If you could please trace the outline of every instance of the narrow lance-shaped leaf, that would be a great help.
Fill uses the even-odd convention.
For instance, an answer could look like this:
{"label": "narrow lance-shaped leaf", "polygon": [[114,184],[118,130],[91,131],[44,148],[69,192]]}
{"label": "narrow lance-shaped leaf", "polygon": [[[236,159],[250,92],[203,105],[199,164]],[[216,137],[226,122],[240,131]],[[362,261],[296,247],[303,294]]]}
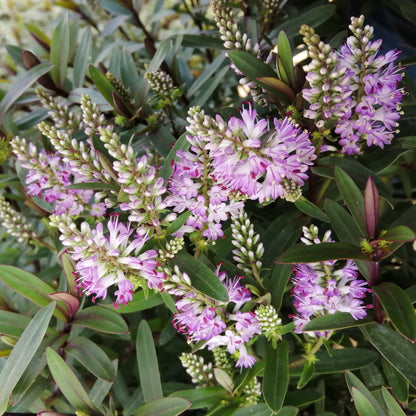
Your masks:
{"label": "narrow lance-shaped leaf", "polygon": [[270,346],[267,351],[263,383],[263,394],[265,401],[273,412],[278,412],[282,407],[287,392],[289,381],[289,365],[288,361],[289,351],[288,343],[285,341],[281,341],[275,350]]}
{"label": "narrow lance-shaped leaf", "polygon": [[416,349],[415,345],[404,339],[402,336],[392,329],[385,325],[379,324],[374,324],[365,326],[359,328],[368,341],[370,341],[373,345],[387,361],[399,371],[410,383],[414,387],[416,387]]}
{"label": "narrow lance-shaped leaf", "polygon": [[281,78],[285,83],[289,85],[294,90],[296,90],[295,74],[294,70],[293,61],[293,57],[291,51],[290,44],[287,36],[284,31],[280,31],[279,33],[277,42],[279,58],[278,61],[278,67],[280,75],[283,71],[286,76],[286,79]]}
{"label": "narrow lance-shaped leaf", "polygon": [[369,260],[367,256],[363,254],[360,248],[354,245],[346,243],[322,243],[307,246],[299,244],[290,249],[284,253],[277,259],[277,263],[287,263],[291,264],[296,263],[312,263],[330,260],[345,259],[350,259]]}
{"label": "narrow lance-shaped leaf", "polygon": [[139,325],[136,342],[137,358],[141,387],[144,399],[146,403],[152,402],[152,401],[163,398],[163,395],[157,358],[155,347],[154,345],[152,333],[148,324],[145,320],[142,320]]}
{"label": "narrow lance-shaped leaf", "polygon": [[402,333],[406,337],[411,340],[416,340],[416,315],[411,301],[404,290],[395,284],[390,282],[384,282],[378,285],[373,286],[373,290],[378,298],[391,321],[398,331]]}
{"label": "narrow lance-shaped leaf", "polygon": [[365,225],[364,204],[364,198],[360,190],[348,174],[339,167],[337,165],[335,168],[335,174],[336,182],[343,199],[347,205],[349,210],[361,232],[363,237],[367,235],[367,230]]}
{"label": "narrow lance-shaped leaf", "polygon": [[23,93],[32,86],[33,83],[43,75],[50,71],[55,65],[46,63],[44,64],[40,64],[34,67],[28,71],[22,73],[17,76],[13,84],[9,89],[3,98],[0,103],[0,125],[1,125],[7,112],[10,108]]}
{"label": "narrow lance-shaped leaf", "polygon": [[67,14],[62,21],[57,25],[53,34],[51,45],[51,61],[54,65],[52,72],[52,76],[54,80],[58,87],[63,88],[66,77],[68,66],[70,43],[70,37],[69,20]]}
{"label": "narrow lance-shaped leaf", "polygon": [[0,415],[6,410],[9,397],[37,350],[47,330],[49,322],[55,307],[55,303],[50,303],[38,312],[33,318],[20,337],[3,367],[0,373]]}
{"label": "narrow lance-shaped leaf", "polygon": [[176,416],[181,414],[185,411],[191,406],[190,402],[182,398],[176,397],[169,397],[156,400],[141,406],[137,410],[134,416]]}
{"label": "narrow lance-shaped leaf", "polygon": [[87,392],[72,370],[60,355],[50,347],[46,351],[46,355],[48,366],[53,377],[59,388],[68,401],[74,408],[74,409],[83,411],[87,413],[100,414],[101,413],[92,402],[89,397]]}

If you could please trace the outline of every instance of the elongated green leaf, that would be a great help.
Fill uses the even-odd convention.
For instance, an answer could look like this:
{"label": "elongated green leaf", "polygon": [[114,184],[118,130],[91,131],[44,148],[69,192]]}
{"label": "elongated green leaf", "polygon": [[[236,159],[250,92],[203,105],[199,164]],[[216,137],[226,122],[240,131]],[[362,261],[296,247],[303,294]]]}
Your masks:
{"label": "elongated green leaf", "polygon": [[3,310],[0,310],[0,334],[15,337],[20,337],[22,333],[27,326],[31,320],[30,318],[21,314],[7,311]]}
{"label": "elongated green leaf", "polygon": [[225,302],[228,301],[228,293],[224,286],[214,272],[207,266],[186,252],[180,252],[175,257],[174,261],[181,271],[187,273],[194,287],[201,292],[214,299]]}
{"label": "elongated green leaf", "polygon": [[[356,376],[347,370],[346,374],[346,378],[347,384],[351,394],[355,401],[354,390],[359,390],[360,394],[367,399],[362,402],[367,404],[367,408],[373,410],[377,412],[376,415],[381,416],[389,416],[385,412],[381,405],[380,405],[372,394],[362,381]],[[358,406],[356,401],[356,406],[360,413],[361,407]],[[364,416],[367,413],[363,413]],[[360,398],[361,401],[361,395]]]}
{"label": "elongated green leaf", "polygon": [[394,330],[385,325],[379,324],[374,324],[365,326],[359,328],[366,338],[392,366],[394,366],[409,382],[414,387],[416,387],[416,349],[415,345],[406,340]]}
{"label": "elongated green leaf", "polygon": [[9,397],[17,383],[26,369],[39,346],[46,332],[55,307],[55,303],[49,303],[35,315],[20,337],[3,367],[0,373],[0,415],[6,410]]}
{"label": "elongated green leaf", "polygon": [[[108,393],[113,386],[113,382],[105,381],[101,379],[97,379],[89,392],[89,396],[93,403],[98,407],[102,404]],[[113,367],[113,370],[116,375],[118,366],[118,360],[114,360],[112,363]]]}
{"label": "elongated green leaf", "polygon": [[283,341],[278,344],[277,349],[275,349],[270,346],[267,351],[263,383],[263,395],[266,403],[272,411],[277,412],[282,408],[289,384],[289,369],[288,356],[289,349],[287,341]]}
{"label": "elongated green leaf", "polygon": [[380,236],[380,239],[397,242],[404,242],[413,241],[415,238],[415,234],[409,227],[401,225],[402,226],[397,226],[388,230]]}
{"label": "elongated green leaf", "polygon": [[[49,295],[55,292],[56,290],[42,280],[30,273],[13,266],[5,265],[0,265],[0,279],[10,288],[40,307],[44,307],[52,301]],[[54,315],[61,320],[66,321],[65,308],[63,302],[57,302],[57,306],[54,311]]]}
{"label": "elongated green leaf", "polygon": [[79,311],[75,316],[75,318],[72,324],[82,326],[106,333],[115,334],[125,334],[129,332],[126,323],[119,313],[109,308],[102,306],[92,306]]}
{"label": "elongated green leaf", "polygon": [[92,65],[89,65],[89,73],[94,83],[98,90],[103,96],[107,102],[114,106],[112,95],[113,92],[116,93],[116,90],[110,82],[103,73]]}
{"label": "elongated green leaf", "polygon": [[382,388],[382,395],[387,407],[389,416],[406,416],[403,410],[397,402],[389,392],[383,385]]}
{"label": "elongated green leaf", "polygon": [[[380,416],[380,413],[377,412],[377,410],[370,401],[366,395],[361,392],[361,391],[354,387],[352,387],[351,390],[351,394],[353,398],[355,406],[358,412],[359,416]],[[385,412],[381,414],[385,414]]]}
{"label": "elongated green leaf", "polygon": [[368,236],[368,233],[366,229],[364,206],[364,199],[363,195],[360,190],[348,174],[339,167],[337,165],[335,168],[335,176],[337,185],[340,192],[344,201],[348,207],[350,212],[362,234],[362,236]]}
{"label": "elongated green leaf", "polygon": [[7,92],[3,98],[0,103],[0,125],[1,125],[7,112],[10,108],[24,92],[30,88],[34,82],[40,78],[43,75],[47,73],[54,67],[53,64],[46,63],[44,64],[40,64],[34,67],[27,71],[20,73],[16,78],[14,82]]}
{"label": "elongated green leaf", "polygon": [[83,411],[87,413],[100,414],[102,413],[100,412],[89,398],[88,394],[72,370],[60,355],[51,348],[47,348],[46,353],[47,363],[53,378],[59,387],[62,393],[74,408],[74,409]]}
{"label": "elongated green leaf", "polygon": [[264,63],[264,62],[250,54],[250,53],[238,50],[233,50],[228,52],[228,56],[240,71],[249,78],[254,80],[259,77],[264,76],[268,77],[277,78],[277,75],[270,66]]}
{"label": "elongated green leaf", "polygon": [[66,15],[62,21],[56,27],[53,34],[51,44],[51,63],[54,64],[51,74],[54,81],[58,87],[63,88],[65,82],[68,66],[70,43],[70,32],[68,15]]}
{"label": "elongated green leaf", "polygon": [[208,36],[205,34],[200,35],[188,34],[183,34],[182,45],[186,47],[199,48],[204,47],[208,48],[221,49],[225,49],[223,42],[217,37]]}
{"label": "elongated green leaf", "polygon": [[275,264],[273,268],[270,286],[270,290],[272,297],[272,304],[277,311],[279,311],[282,305],[283,301],[283,297],[287,289],[287,285],[291,275],[292,271],[292,265]]}
{"label": "elongated green leaf", "polygon": [[88,67],[88,59],[90,56],[91,44],[92,36],[90,28],[87,27],[82,34],[80,43],[76,51],[74,59],[73,84],[73,88],[78,88],[83,86],[86,72]]}
{"label": "elongated green leaf", "polygon": [[115,375],[114,369],[111,361],[102,349],[97,344],[86,338],[82,337],[78,337],[70,340],[65,348],[66,352],[77,360],[87,369],[98,378],[108,381],[114,381]]}
{"label": "elongated green leaf", "polygon": [[290,86],[294,90],[296,90],[295,74],[294,69],[293,62],[293,58],[289,41],[287,36],[285,32],[281,31],[278,36],[277,44],[278,48],[278,56],[279,54],[278,63],[279,75],[285,74],[285,79],[281,78],[284,82]]}
{"label": "elongated green leaf", "polygon": [[408,401],[409,393],[409,383],[407,379],[403,375],[397,371],[395,367],[390,364],[386,359],[382,359],[382,366],[386,377],[388,382],[392,389],[395,396],[399,401],[404,403]]}
{"label": "elongated green leaf", "polygon": [[315,364],[312,362],[306,362],[305,366],[303,368],[301,376],[297,384],[297,389],[301,389],[306,386],[313,376],[315,372]]}
{"label": "elongated green leaf", "polygon": [[416,340],[416,315],[411,301],[404,290],[395,284],[390,282],[384,282],[373,287],[373,290],[377,296],[390,319],[392,323],[400,333],[401,333],[410,340]]}
{"label": "elongated green leaf", "polygon": [[51,41],[49,37],[37,27],[29,23],[26,23],[25,26],[29,33],[37,39],[39,39],[45,46],[49,46],[50,48]]}
{"label": "elongated green leaf", "polygon": [[306,406],[319,401],[323,399],[323,393],[315,389],[309,388],[311,389],[304,389],[300,391],[288,391],[285,402],[285,406],[292,406],[301,407]]}
{"label": "elongated green leaf", "polygon": [[320,331],[340,329],[348,328],[357,326],[362,325],[366,325],[374,321],[370,318],[366,318],[358,320],[354,319],[349,313],[337,312],[336,313],[322,316],[313,319],[305,325],[304,330],[307,331]]}
{"label": "elongated green leaf", "polygon": [[152,333],[148,324],[145,320],[142,320],[139,325],[136,342],[137,359],[142,390],[144,401],[147,403],[163,398],[163,394],[162,389],[156,352],[153,340]]}
{"label": "elongated green leaf", "polygon": [[281,255],[277,260],[278,263],[285,263],[289,264],[298,263],[312,263],[330,260],[345,259],[351,259],[368,260],[368,257],[362,253],[360,248],[354,245],[347,243],[322,243],[307,246],[300,244],[296,245]]}
{"label": "elongated green leaf", "polygon": [[[353,370],[364,367],[375,362],[379,357],[376,351],[362,348],[344,348],[342,349],[335,349],[331,351],[331,355],[329,355],[327,351],[319,351],[316,355],[317,360],[315,363],[315,374],[328,374],[342,372],[346,370]],[[303,370],[303,367],[290,368],[290,374],[300,376]]]}
{"label": "elongated green leaf", "polygon": [[[290,38],[299,34],[300,25],[305,24],[314,28],[326,21],[330,19],[336,11],[336,7],[333,5],[324,5],[322,6],[314,7],[289,19],[277,28],[278,31],[284,31],[289,38]],[[270,34],[271,38],[274,35]]]}
{"label": "elongated green leaf", "polygon": [[177,391],[171,394],[170,396],[180,397],[187,400],[192,403],[190,410],[195,409],[205,408],[212,407],[216,404],[220,402],[227,397],[227,392],[223,388],[219,386],[213,387],[204,387],[196,389],[190,389]]}
{"label": "elongated green leaf", "polygon": [[134,294],[132,299],[127,305],[123,305],[119,308],[119,312],[124,313],[131,313],[152,308],[161,304],[164,302],[160,293],[151,292],[147,297],[145,291],[139,291]]}
{"label": "elongated green leaf", "polygon": [[328,222],[330,221],[327,215],[319,208],[311,202],[304,197],[302,196],[296,201],[295,202],[295,206],[302,212],[314,218],[316,218],[323,222]]}
{"label": "elongated green leaf", "polygon": [[[258,404],[247,406],[240,408],[233,413],[233,416],[267,416],[276,415],[275,413],[271,412],[270,408],[264,403],[260,403],[262,404]],[[280,415],[280,411],[278,414]]]}
{"label": "elongated green leaf", "polygon": [[262,76],[255,79],[264,87],[265,85],[270,87],[266,89],[273,94],[274,92],[277,97],[281,97],[281,93],[282,94],[291,100],[295,100],[295,94],[292,88],[290,87],[283,81],[273,77],[264,77]]}
{"label": "elongated green leaf", "polygon": [[179,415],[189,408],[191,404],[190,402],[182,398],[176,397],[169,397],[156,400],[139,407],[137,411],[136,416],[174,416]]}
{"label": "elongated green leaf", "polygon": [[174,162],[180,158],[176,154],[178,150],[188,150],[190,146],[190,142],[186,139],[187,133],[183,133],[180,137],[176,142],[166,157],[160,171],[159,176],[166,180],[172,175]]}
{"label": "elongated green leaf", "polygon": [[338,238],[341,242],[345,242],[353,244],[358,244],[362,236],[361,232],[356,223],[351,216],[341,205],[334,201],[330,200],[326,200],[324,205],[326,214],[329,217],[332,228],[335,232]]}

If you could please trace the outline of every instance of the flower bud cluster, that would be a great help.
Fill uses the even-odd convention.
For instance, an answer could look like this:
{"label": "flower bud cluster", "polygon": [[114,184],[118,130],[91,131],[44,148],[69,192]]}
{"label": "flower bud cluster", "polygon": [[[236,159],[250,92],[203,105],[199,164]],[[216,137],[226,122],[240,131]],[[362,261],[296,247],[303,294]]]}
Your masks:
{"label": "flower bud cluster", "polygon": [[167,99],[171,97],[174,89],[174,84],[172,79],[170,75],[165,72],[161,70],[154,72],[146,72],[145,77],[149,82],[151,89],[162,98]]}
{"label": "flower bud cluster", "polygon": [[243,271],[246,276],[251,276],[255,277],[259,276],[262,265],[261,259],[264,252],[263,244],[259,242],[260,238],[259,234],[255,233],[253,224],[250,221],[245,211],[243,211],[240,216],[234,219],[231,226],[232,232],[232,243],[235,248],[232,251],[234,255],[233,258],[237,263],[237,267]]}
{"label": "flower bud cluster", "polygon": [[106,76],[107,80],[109,81],[121,98],[128,102],[130,101],[130,89],[125,86],[119,79],[117,79],[115,75],[110,72],[107,72],[105,76]]}
{"label": "flower bud cluster", "polygon": [[69,105],[58,101],[58,98],[51,95],[51,93],[44,90],[39,87],[36,92],[43,106],[47,109],[49,114],[53,121],[56,128],[64,128],[71,133],[79,130],[81,121],[79,114],[69,110]]}
{"label": "flower bud cluster", "polygon": [[0,195],[0,217],[1,225],[5,228],[7,233],[12,236],[16,238],[18,242],[25,243],[37,237],[35,232],[34,232],[32,224],[28,223],[23,215],[19,212],[14,209],[9,202],[5,199],[3,195]]}
{"label": "flower bud cluster", "polygon": [[271,305],[260,305],[255,312],[257,318],[261,329],[262,335],[266,336],[267,340],[272,341],[273,346],[276,346],[278,341],[281,339],[281,332],[282,322],[273,306]]}
{"label": "flower bud cluster", "polygon": [[184,367],[186,371],[191,377],[193,383],[197,384],[202,387],[209,385],[211,380],[213,380],[214,376],[212,367],[212,363],[205,363],[203,357],[197,355],[192,353],[182,353],[179,358],[183,367]]}

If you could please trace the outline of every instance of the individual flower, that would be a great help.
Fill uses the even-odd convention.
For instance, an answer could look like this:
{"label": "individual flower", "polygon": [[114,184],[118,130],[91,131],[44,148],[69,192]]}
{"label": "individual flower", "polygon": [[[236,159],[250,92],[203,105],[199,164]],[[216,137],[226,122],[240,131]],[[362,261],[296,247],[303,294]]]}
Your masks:
{"label": "individual flower", "polygon": [[[363,319],[367,314],[367,307],[363,299],[370,290],[365,281],[358,278],[358,269],[352,260],[347,260],[344,265],[340,265],[339,261],[329,261],[307,264],[297,264],[294,269],[293,287],[291,291],[295,308],[297,312],[293,317],[296,333],[302,333],[304,327],[313,317],[342,312],[349,313],[355,319]],[[318,230],[314,225],[309,228],[304,227],[303,241],[308,244],[318,244],[322,241],[318,238]],[[324,237],[323,242],[332,242],[328,231]]]}
{"label": "individual flower", "polygon": [[77,285],[88,295],[101,298],[106,298],[108,289],[113,286],[117,286],[115,293],[116,299],[115,306],[126,304],[131,300],[135,286],[143,286],[145,281],[148,287],[160,289],[165,276],[162,272],[158,271],[157,250],[142,251],[144,245],[148,239],[147,233],[142,229],[136,231],[132,228],[130,222],[126,225],[119,221],[117,216],[111,217],[106,226],[100,221],[93,230],[87,222],[83,222],[79,230],[68,215],[58,216],[53,214],[50,218],[51,225],[58,228],[61,233],[60,239],[62,244],[68,248],[72,258],[76,262],[75,271]]}

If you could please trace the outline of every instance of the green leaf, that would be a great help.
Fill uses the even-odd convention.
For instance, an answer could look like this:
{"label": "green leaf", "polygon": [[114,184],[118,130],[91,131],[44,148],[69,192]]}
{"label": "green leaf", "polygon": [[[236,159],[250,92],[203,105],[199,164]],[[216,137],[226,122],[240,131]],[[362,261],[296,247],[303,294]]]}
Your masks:
{"label": "green leaf", "polygon": [[20,337],[22,333],[27,326],[31,320],[28,316],[25,316],[19,313],[16,313],[3,310],[0,310],[0,334],[15,337]]}
{"label": "green leaf", "polygon": [[84,337],[78,337],[69,341],[65,349],[66,353],[70,355],[77,360],[88,370],[97,377],[103,380],[110,381],[114,381],[115,373],[112,362],[101,348],[96,344],[90,340]]}
{"label": "green leaf", "polygon": [[270,66],[266,64],[261,60],[247,52],[238,50],[232,50],[228,52],[228,56],[239,70],[250,79],[255,80],[259,77],[268,77],[277,78],[277,75]]}
{"label": "green leaf", "polygon": [[[314,28],[327,21],[333,16],[336,11],[335,5],[324,5],[322,6],[314,7],[310,9],[303,13],[299,13],[289,19],[277,28],[278,31],[284,31],[289,38],[296,36],[299,34],[300,25],[305,24]],[[273,38],[272,33],[269,37]]]}
{"label": "green leaf", "polygon": [[384,386],[382,386],[382,395],[387,407],[388,413],[389,416],[406,416],[404,412],[398,403]]}
{"label": "green leaf", "polygon": [[359,328],[366,338],[392,366],[394,366],[410,383],[414,387],[416,387],[416,349],[415,345],[406,340],[394,330],[385,325],[379,324],[374,324],[365,326]]}
{"label": "green leaf", "polygon": [[297,389],[301,389],[307,385],[307,384],[311,379],[314,375],[315,371],[315,366],[314,362],[306,362],[306,363],[303,368],[301,376],[297,384]]}
{"label": "green leaf", "polygon": [[362,236],[368,236],[368,234],[365,223],[364,199],[363,195],[360,190],[348,174],[339,167],[337,165],[335,168],[335,177],[338,188],[344,201],[348,207],[350,212],[362,234]]}
{"label": "green leaf", "polygon": [[383,307],[395,328],[410,340],[416,340],[416,315],[411,301],[404,290],[395,284],[390,282],[384,282],[372,287],[374,292],[380,301]]}
{"label": "green leaf", "polygon": [[51,62],[54,66],[51,72],[52,77],[55,83],[58,87],[63,88],[65,81],[68,67],[70,43],[70,32],[68,14],[64,18],[56,27],[53,34],[51,44]]}
{"label": "green leaf", "polygon": [[220,368],[214,368],[213,370],[215,379],[220,386],[221,386],[230,393],[232,393],[234,386],[233,380],[232,379],[228,373],[224,370]]}
{"label": "green leaf", "polygon": [[277,412],[282,408],[289,384],[289,364],[288,360],[289,348],[287,341],[283,341],[278,344],[277,349],[274,349],[271,345],[267,350],[263,382],[263,392],[264,400],[272,411]]}
{"label": "green leaf", "polygon": [[[287,36],[284,31],[280,31],[277,41],[278,53],[278,67],[280,78],[288,85],[293,89],[291,90],[296,90],[297,88],[295,79],[295,75],[293,63],[293,58],[289,41]],[[284,79],[282,76],[284,73]]]}
{"label": "green leaf", "polygon": [[107,102],[114,106],[112,95],[113,92],[116,93],[115,89],[108,79],[106,78],[105,74],[98,69],[93,66],[94,65],[89,65],[89,73],[94,83],[98,90],[103,96]]}
{"label": "green leaf", "polygon": [[326,200],[324,205],[326,214],[329,218],[332,228],[335,232],[338,238],[341,242],[345,242],[353,244],[357,244],[360,240],[362,236],[361,232],[356,223],[351,216],[341,205],[334,201],[330,200]]}
{"label": "green leaf", "polygon": [[305,197],[301,196],[296,202],[295,200],[295,206],[302,212],[306,214],[323,222],[330,222],[330,221],[327,215],[319,208],[307,199]]}
{"label": "green leaf", "polygon": [[174,145],[166,157],[164,162],[159,172],[159,176],[166,180],[172,175],[173,169],[173,165],[175,161],[179,160],[177,153],[178,150],[188,150],[190,146],[190,142],[186,139],[187,133],[183,133],[179,138]]}
{"label": "green leaf", "polygon": [[40,64],[34,67],[27,71],[21,73],[15,78],[14,82],[7,92],[3,98],[0,103],[0,125],[1,125],[7,112],[10,108],[24,92],[30,88],[34,82],[38,80],[42,76],[47,73],[53,68],[53,64],[46,63],[44,64]]}
{"label": "green leaf", "polygon": [[143,291],[139,291],[134,294],[132,299],[127,305],[123,305],[118,308],[119,312],[124,313],[131,313],[140,311],[152,308],[161,304],[164,302],[160,293],[152,291],[146,297],[146,293]]}
{"label": "green leaf", "polygon": [[400,402],[404,403],[408,401],[409,393],[409,384],[406,378],[400,373],[386,360],[382,358],[382,366],[386,377],[388,382],[392,389],[394,394]]}
{"label": "green leaf", "polygon": [[[233,416],[264,416],[281,415],[281,412],[277,413],[271,412],[270,408],[265,403],[262,403],[253,405],[247,406],[245,406],[236,410],[232,415]],[[281,411],[282,411],[286,408],[282,408]],[[296,413],[292,414],[296,416]]]}
{"label": "green leaf", "polygon": [[[370,391],[360,379],[351,372],[347,371],[346,374],[346,379],[348,387],[354,398],[353,392],[353,388],[354,389],[358,390],[367,400],[369,404],[369,408],[371,408],[377,411],[379,416],[387,416],[384,410],[378,402]],[[357,408],[358,410],[358,405]]]}
{"label": "green leaf", "polygon": [[[342,372],[346,370],[353,370],[361,368],[373,363],[378,359],[379,355],[375,351],[362,348],[344,348],[342,349],[335,349],[331,350],[331,355],[329,355],[327,351],[319,351],[316,355],[317,360],[315,363],[315,374],[328,374]],[[290,369],[290,374],[298,376],[302,375],[303,367],[295,367]]]}
{"label": "green leaf", "polygon": [[321,331],[341,329],[359,326],[360,325],[366,325],[373,322],[372,319],[367,317],[363,319],[357,320],[352,317],[351,314],[344,312],[336,312],[333,314],[325,315],[320,317],[314,318],[304,326],[304,331]]}
{"label": "green leaf", "polygon": [[219,279],[211,269],[203,263],[184,251],[182,251],[176,255],[173,261],[178,266],[180,270],[188,275],[194,287],[198,290],[210,297],[219,301],[224,302],[228,302],[228,293],[224,286]]}
{"label": "green leaf", "polygon": [[[55,289],[32,274],[26,271],[13,266],[5,265],[0,265],[0,279],[10,288],[35,304],[41,307],[43,307],[51,303],[51,299],[48,295],[55,292]],[[66,308],[63,302],[56,302],[57,306],[54,311],[54,316],[63,321],[67,320],[65,312]]]}
{"label": "green leaf", "polygon": [[7,409],[8,400],[13,390],[23,374],[37,350],[46,332],[55,307],[55,303],[49,303],[49,304],[39,311],[38,311],[24,331],[11,352],[0,372],[0,415]]}
{"label": "green leaf", "polygon": [[90,399],[86,391],[72,370],[60,355],[51,348],[50,347],[46,349],[46,359],[52,376],[62,393],[74,408],[74,409],[83,411],[87,413],[101,414]]}
{"label": "green leaf", "polygon": [[155,346],[154,345],[152,333],[148,324],[145,320],[142,320],[139,325],[136,342],[137,361],[138,363],[139,373],[144,401],[147,403],[163,398],[163,395]]}
{"label": "green leaf", "polygon": [[179,415],[185,411],[190,407],[191,403],[183,398],[177,397],[167,397],[150,402],[144,405],[140,406],[134,416],[174,416]]}
{"label": "green leaf", "polygon": [[192,403],[190,410],[197,409],[214,407],[215,405],[219,403],[227,397],[227,392],[223,388],[219,386],[213,387],[204,387],[196,389],[190,388],[192,389],[178,391],[174,392],[170,396],[180,397],[187,400]]}
{"label": "green leaf", "polygon": [[288,282],[292,273],[292,265],[275,264],[273,267],[270,286],[270,290],[272,298],[272,304],[278,313],[282,305],[283,301],[283,297],[288,286]]}
{"label": "green leaf", "polygon": [[282,98],[282,94],[286,97],[293,101],[294,101],[296,97],[294,91],[284,82],[274,77],[265,77],[261,76],[256,78],[256,80],[259,84],[270,92],[278,98]]}
{"label": "green leaf", "polygon": [[406,226],[401,225],[395,227],[388,230],[384,233],[379,236],[380,239],[388,241],[400,242],[404,242],[413,241],[415,238],[415,234],[410,228]]}
{"label": "green leaf", "polygon": [[347,243],[323,243],[319,244],[315,244],[307,246],[300,244],[294,246],[280,256],[277,260],[278,263],[288,264],[301,263],[312,263],[330,260],[345,259],[350,259],[369,260],[367,256],[362,253],[360,248],[354,245]]}
{"label": "green leaf", "polygon": [[200,35],[188,34],[183,34],[182,45],[186,47],[197,48],[202,48],[225,49],[223,42],[217,37],[208,36],[205,34]]}
{"label": "green leaf", "polygon": [[354,401],[354,404],[360,416],[378,416],[385,415],[385,412],[381,413],[381,414],[377,412],[377,410],[373,405],[366,395],[356,388],[352,386],[351,390],[351,394]]}
{"label": "green leaf", "polygon": [[285,402],[285,405],[289,406],[303,407],[319,401],[323,399],[323,394],[315,389],[304,389],[301,391],[288,391]]}
{"label": "green leaf", "polygon": [[80,43],[77,48],[74,59],[73,80],[73,89],[78,88],[83,86],[88,66],[88,60],[91,55],[90,54],[92,42],[92,36],[91,29],[87,26],[82,34]]}
{"label": "green leaf", "polygon": [[119,313],[113,310],[103,306],[91,306],[79,311],[78,311],[72,324],[85,327],[105,333],[114,334],[127,334],[129,331],[126,323]]}

